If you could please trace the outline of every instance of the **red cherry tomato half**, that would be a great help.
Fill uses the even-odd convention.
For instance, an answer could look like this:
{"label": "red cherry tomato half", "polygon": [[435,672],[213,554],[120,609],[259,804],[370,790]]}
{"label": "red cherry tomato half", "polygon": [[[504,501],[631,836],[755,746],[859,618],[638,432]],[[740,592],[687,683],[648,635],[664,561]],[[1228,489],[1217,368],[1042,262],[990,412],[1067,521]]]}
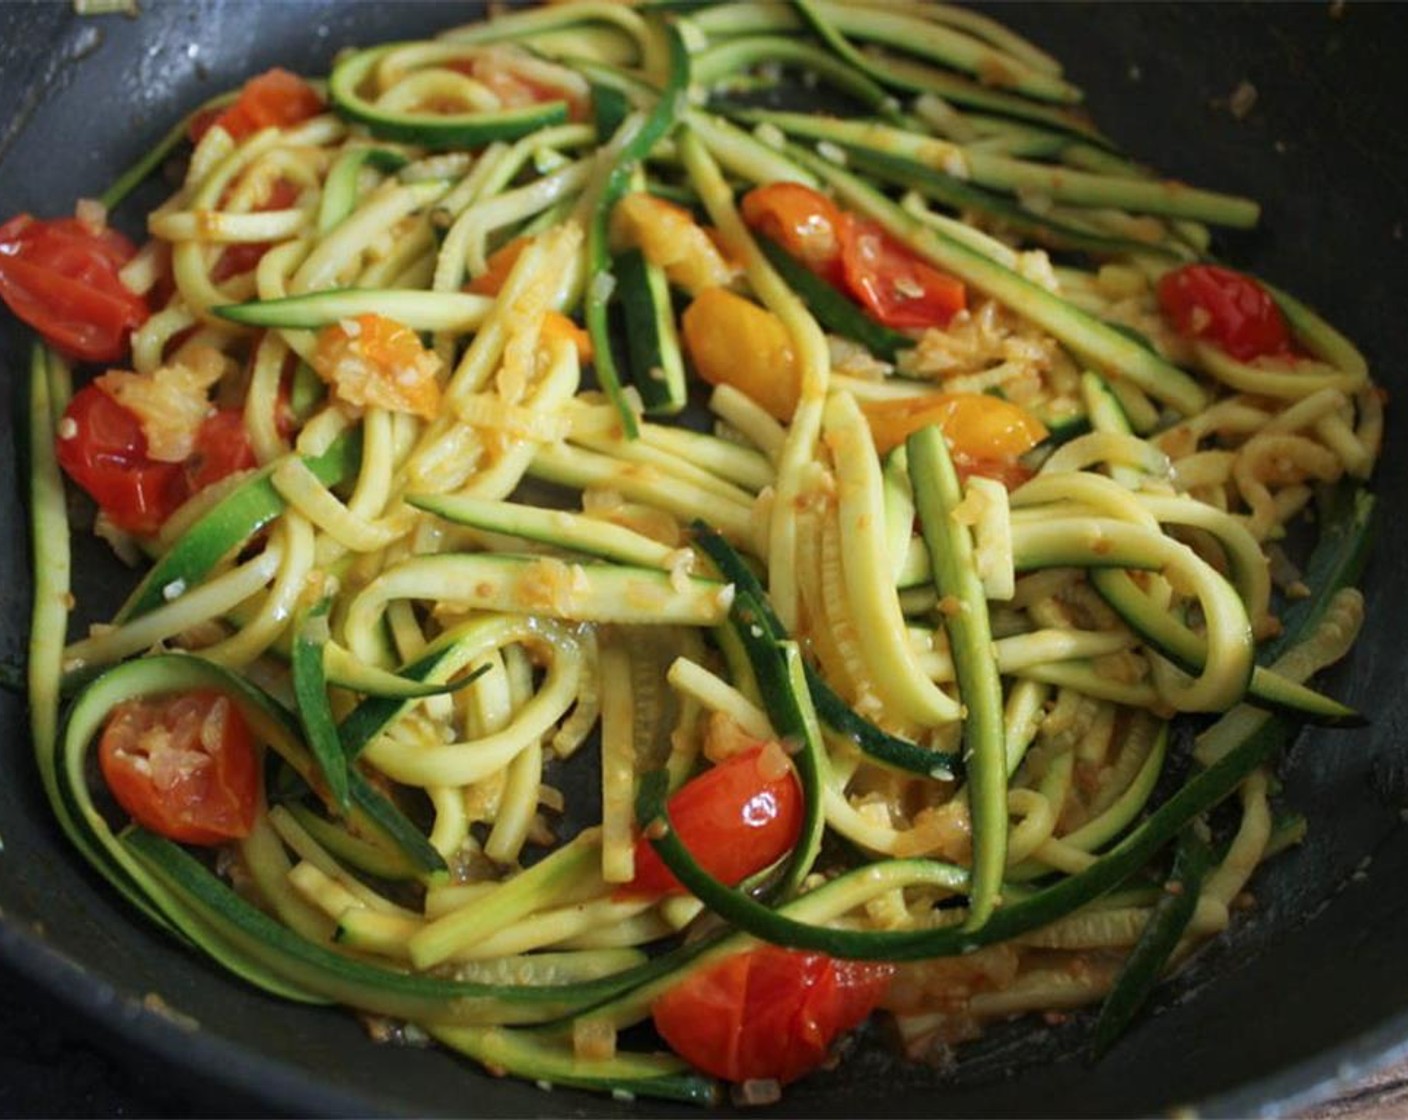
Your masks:
{"label": "red cherry tomato half", "polygon": [[[760,745],[736,754],[686,783],[668,801],[668,812],[676,834],[706,871],[732,886],[777,861],[793,847],[800,832],[803,807],[800,787],[790,765],[775,766],[777,748]],[[664,864],[644,836],[635,847],[635,878],[617,892],[623,895],[683,893],[684,888]]]}
{"label": "red cherry tomato half", "polygon": [[252,734],[240,710],[225,696],[212,690],[123,702],[108,717],[99,745],[99,763],[103,777],[118,804],[141,826],[184,844],[212,845],[249,835],[259,804],[259,763]]}
{"label": "red cherry tomato half", "polygon": [[780,182],[757,187],[747,193],[741,201],[741,214],[749,226],[776,243],[813,271],[838,287],[843,281],[841,262],[841,237],[845,216],[826,195],[798,183]]}
{"label": "red cherry tomato half", "polygon": [[129,332],[144,323],[149,314],[145,300],[125,287],[117,274],[136,252],[132,243],[110,228],[97,232],[73,218],[44,221],[22,213],[0,227],[0,295],[14,314],[34,328],[62,353],[79,360],[101,362],[119,360],[126,351]]}
{"label": "red cherry tomato half", "polygon": [[248,80],[234,104],[222,109],[214,109],[196,114],[187,131],[192,142],[198,142],[210,128],[218,124],[237,141],[269,127],[287,128],[317,115],[323,110],[323,102],[317,91],[300,77],[282,68],[277,67]]}
{"label": "red cherry tomato half", "polygon": [[1181,335],[1213,342],[1235,359],[1245,362],[1263,356],[1291,356],[1291,341],[1284,318],[1268,291],[1252,277],[1217,265],[1195,264],[1180,267],[1165,274],[1156,287],[1162,311]]}
{"label": "red cherry tomato half", "polygon": [[825,1062],[835,1039],[863,1022],[886,992],[894,969],[889,964],[838,960],[820,953],[795,951],[766,945],[731,957],[686,978],[655,1001],[652,1013],[656,1029],[679,1056],[711,1075],[737,1082],[759,1078],[788,1083]]}
{"label": "red cherry tomato half", "polygon": [[896,329],[942,327],[966,306],[966,291],[960,281],[931,267],[886,233],[877,223],[852,216],[844,223],[841,238],[842,264],[846,286],[874,318],[885,325]]}
{"label": "red cherry tomato half", "polygon": [[158,462],[148,458],[146,440],[138,418],[96,385],[88,385],[75,394],[58,429],[57,456],[62,469],[97,503],[118,527],[136,534],[153,534],[189,494],[182,464]]}
{"label": "red cherry tomato half", "polygon": [[252,469],[258,465],[240,409],[226,408],[217,411],[205,419],[196,437],[195,448],[190,458],[183,464],[189,492],[192,495],[236,472]]}
{"label": "red cherry tomato half", "polygon": [[192,456],[184,462],[160,462],[148,457],[146,440],[139,419],[95,383],[76,392],[60,426],[56,455],[63,470],[99,505],[113,523],[127,532],[143,535],[155,533],[175,510],[195,493],[234,472],[257,465],[239,409],[217,410],[201,424]]}

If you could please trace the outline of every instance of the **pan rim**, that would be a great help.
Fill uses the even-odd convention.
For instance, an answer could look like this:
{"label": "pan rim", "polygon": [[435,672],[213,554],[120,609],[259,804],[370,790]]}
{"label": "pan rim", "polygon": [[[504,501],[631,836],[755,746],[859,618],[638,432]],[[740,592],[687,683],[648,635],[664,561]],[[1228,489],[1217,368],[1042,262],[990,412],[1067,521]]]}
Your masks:
{"label": "pan rim", "polygon": [[[343,1090],[300,1065],[275,1058],[198,1025],[194,1029],[132,999],[114,984],[0,913],[0,965],[50,993],[81,1018],[81,1031],[110,1056],[118,1056],[114,1038],[121,1036],[151,1059],[175,1062],[205,1087],[228,1089],[281,1114],[317,1116],[386,1116],[411,1115],[395,1101]],[[1169,1103],[1165,1108],[1191,1115],[1211,1117],[1286,1116],[1330,1099],[1334,1095],[1408,1056],[1408,1012],[1407,1008],[1340,1043],[1230,1089],[1204,1097]]]}

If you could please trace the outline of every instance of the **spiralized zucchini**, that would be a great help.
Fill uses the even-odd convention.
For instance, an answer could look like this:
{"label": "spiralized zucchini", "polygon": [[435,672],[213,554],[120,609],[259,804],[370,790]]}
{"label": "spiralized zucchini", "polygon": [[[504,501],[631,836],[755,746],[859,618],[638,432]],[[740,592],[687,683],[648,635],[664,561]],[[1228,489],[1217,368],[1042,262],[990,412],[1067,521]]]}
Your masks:
{"label": "spiralized zucchini", "polygon": [[[928,3],[709,4],[687,15],[578,0],[448,31],[438,40],[350,51],[330,75],[326,112],[237,138],[215,126],[187,153],[185,181],[146,221],[151,241],[124,276],[164,300],[131,340],[137,377],[219,361],[205,398],[237,405],[258,467],[197,494],[149,539],[102,531],[152,565],[113,620],[70,612],[65,501],[53,447],[67,437],[68,366],[38,346],[30,375],[36,586],[30,693],[40,770],[57,816],[82,853],[142,910],[266,989],[408,1023],[494,1070],[564,1085],[709,1102],[719,1085],[675,1056],[616,1050],[616,1032],[645,1019],[662,991],[759,940],[898,965],[883,1005],[913,1058],[973,1037],[991,1020],[1109,1000],[1098,1038],[1107,1047],[1163,974],[1228,925],[1274,837],[1275,758],[1302,721],[1354,722],[1356,714],[1305,682],[1350,649],[1361,618],[1357,579],[1383,402],[1354,346],[1292,296],[1265,288],[1289,327],[1289,350],[1247,360],[1179,331],[1159,307],[1159,278],[1207,255],[1211,226],[1254,223],[1255,202],[1163,182],[1124,157],[1078,108],[1080,94],[1047,55],[984,17]],[[265,781],[252,832],[210,862],[126,821],[89,766],[105,721],[123,702],[201,688],[227,695],[260,741]],[[801,183],[962,285],[966,306],[945,323],[884,328],[758,233],[741,200],[755,185]],[[667,825],[668,792],[759,739],[786,743],[805,804],[795,848],[740,892],[716,881]],[[999,464],[976,462],[940,410],[956,393],[1025,415],[1040,435]],[[709,368],[693,302],[720,288],[770,326],[775,365],[759,369],[762,334],[726,352],[724,377]],[[748,95],[797,82],[822,87],[846,117],[766,110]],[[643,834],[690,893],[630,895]],[[1316,500],[1318,545],[1298,569],[1287,538]],[[379,386],[370,337],[395,326],[403,351]],[[113,206],[162,158],[157,152],[106,196]],[[253,246],[258,265],[231,273],[226,253]],[[894,415],[929,417],[894,434]]]}

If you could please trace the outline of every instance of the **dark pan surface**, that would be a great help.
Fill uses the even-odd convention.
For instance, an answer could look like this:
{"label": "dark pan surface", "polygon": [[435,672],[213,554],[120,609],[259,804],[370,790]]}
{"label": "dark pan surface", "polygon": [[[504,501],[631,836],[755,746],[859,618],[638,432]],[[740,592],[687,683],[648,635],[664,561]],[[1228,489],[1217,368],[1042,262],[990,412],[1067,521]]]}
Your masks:
{"label": "dark pan surface", "polygon": [[[1368,630],[1332,687],[1374,718],[1367,731],[1306,734],[1283,767],[1287,800],[1311,816],[1311,838],[1254,882],[1258,906],[1156,1005],[1159,1011],[1095,1068],[1073,1056],[1089,1021],[998,1029],[949,1072],[900,1067],[871,1039],[837,1072],[794,1085],[781,1107],[788,1113],[818,1115],[1149,1114],[1188,1104],[1212,1115],[1275,1114],[1333,1092],[1337,1083],[1408,1051],[1408,762],[1408,698],[1403,619],[1408,618],[1408,518],[1405,514],[1408,421],[1391,407],[1389,445],[1379,473],[1380,537],[1367,579]],[[1097,119],[1135,153],[1178,177],[1260,198],[1266,207],[1262,231],[1220,243],[1227,256],[1303,296],[1362,346],[1382,383],[1397,394],[1408,379],[1403,293],[1408,290],[1408,128],[1402,113],[1408,102],[1408,6],[1350,4],[1340,14],[1327,5],[1003,6],[997,14],[1055,52],[1089,94]],[[142,924],[66,849],[47,815],[29,754],[22,700],[1,693],[0,954],[67,1006],[81,1010],[133,1062],[161,1070],[213,1112],[634,1115],[627,1104],[490,1079],[441,1052],[372,1047],[351,1015],[276,1002],[224,976]],[[96,194],[190,105],[274,63],[320,73],[340,45],[423,34],[466,18],[464,6],[357,2],[160,4],[147,0],[140,20],[79,18],[61,3],[0,3],[0,214],[65,212],[79,194]],[[0,522],[0,662],[21,664],[27,630],[28,582],[17,468],[6,465]],[[98,602],[125,578],[99,548],[80,552],[84,602]],[[0,329],[0,365],[13,385],[24,371],[25,337],[7,320]],[[1225,102],[1243,79],[1260,93],[1248,118],[1234,120]],[[3,395],[2,440],[14,445],[13,395]],[[698,1114],[651,1104],[650,1115]],[[149,992],[170,1012],[143,1007]]]}

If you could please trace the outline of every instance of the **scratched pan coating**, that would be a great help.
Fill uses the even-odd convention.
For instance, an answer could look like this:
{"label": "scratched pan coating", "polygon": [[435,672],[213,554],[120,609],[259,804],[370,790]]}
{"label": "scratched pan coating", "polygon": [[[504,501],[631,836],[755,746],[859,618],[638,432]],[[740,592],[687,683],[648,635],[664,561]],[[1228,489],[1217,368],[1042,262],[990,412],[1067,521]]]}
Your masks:
{"label": "scratched pan coating", "polygon": [[[1310,839],[1258,875],[1255,909],[1155,1001],[1155,1009],[1103,1063],[1089,1068],[1076,1053],[1091,1020],[1083,1014],[1055,1027],[1027,1021],[994,1030],[945,1071],[902,1065],[879,1038],[868,1038],[839,1070],[792,1086],[777,1111],[793,1116],[1156,1114],[1184,1104],[1216,1116],[1281,1112],[1336,1091],[1337,1082],[1404,1054],[1408,1028],[1408,834],[1408,694],[1403,636],[1408,612],[1407,420],[1390,401],[1388,442],[1376,483],[1382,496],[1379,537],[1366,579],[1368,626],[1349,662],[1330,677],[1331,691],[1372,716],[1367,730],[1305,734],[1282,768],[1287,800],[1311,817]],[[1175,176],[1263,201],[1262,230],[1219,242],[1224,254],[1307,299],[1364,348],[1379,381],[1397,395],[1408,377],[1404,223],[1408,221],[1408,72],[1396,49],[1408,39],[1408,6],[1260,5],[1151,5],[1002,6],[997,15],[1054,52],[1088,94],[1096,119],[1135,154]],[[0,913],[0,955],[149,1077],[201,1112],[634,1116],[628,1103],[490,1078],[444,1052],[372,1046],[351,1014],[278,1002],[238,983],[142,923],[65,846],[45,808],[30,758],[22,698],[0,692]],[[140,19],[76,17],[65,3],[0,3],[0,217],[25,209],[49,216],[100,190],[189,106],[275,63],[319,74],[340,45],[418,36],[470,17],[465,6],[402,3],[144,2]],[[26,640],[29,591],[12,393],[0,394],[0,439],[6,448],[0,517],[0,663],[19,665]],[[130,578],[97,544],[75,541],[85,603],[115,601]],[[13,387],[25,369],[26,337],[8,319],[0,329],[0,368]],[[1250,115],[1237,121],[1225,104],[1243,80],[1259,94]],[[691,1110],[651,1102],[648,1115],[699,1115]],[[142,1006],[155,991],[169,1013]]]}

